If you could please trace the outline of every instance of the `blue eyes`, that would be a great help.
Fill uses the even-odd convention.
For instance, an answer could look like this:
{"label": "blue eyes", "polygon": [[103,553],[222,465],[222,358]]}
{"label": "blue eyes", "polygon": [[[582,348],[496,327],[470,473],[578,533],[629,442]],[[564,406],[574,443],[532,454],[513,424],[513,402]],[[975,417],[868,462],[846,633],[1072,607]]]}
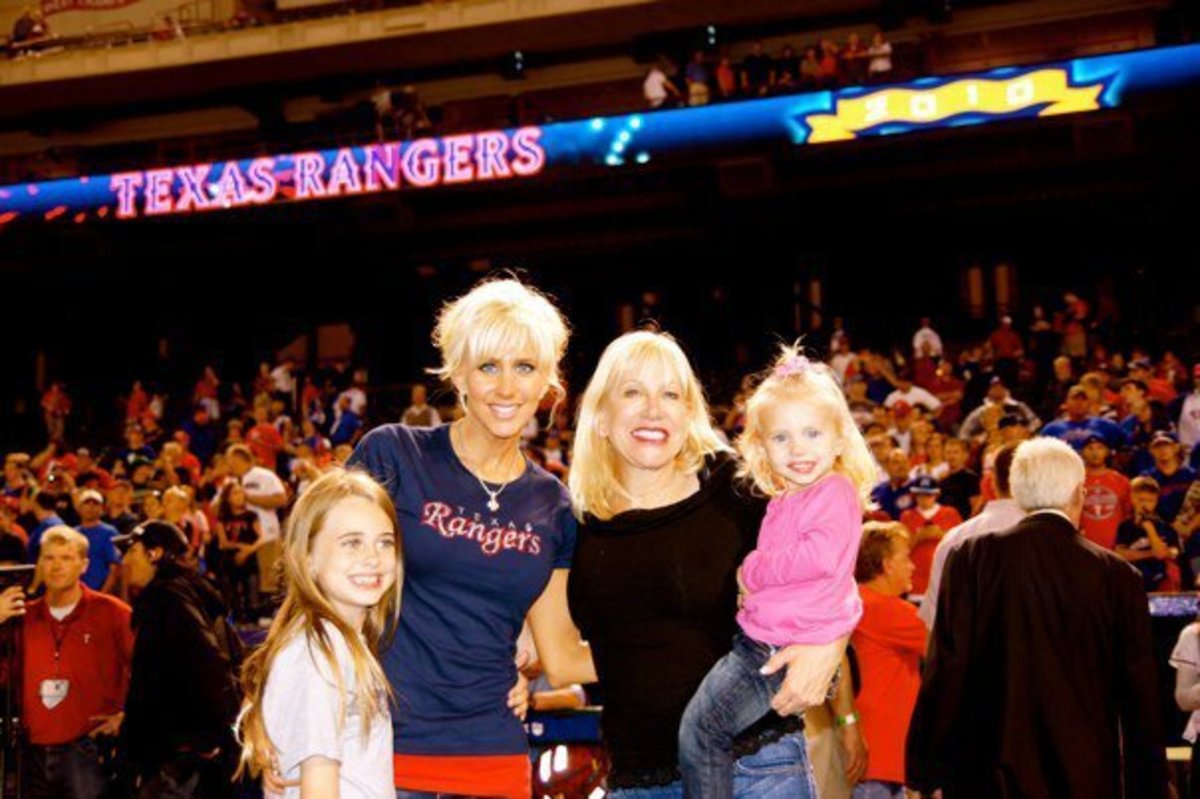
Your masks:
{"label": "blue eyes", "polygon": [[[519,362],[513,366],[513,370],[518,374],[524,376],[535,374],[537,371],[537,365],[529,362]],[[489,375],[494,375],[500,373],[501,367],[498,363],[489,361],[483,363],[478,366],[479,371]]]}
{"label": "blue eyes", "polygon": [[[815,440],[825,435],[822,430],[815,428],[807,428],[799,434],[803,438],[810,440]],[[779,444],[787,443],[790,439],[789,433],[774,433],[768,438],[771,442]]]}

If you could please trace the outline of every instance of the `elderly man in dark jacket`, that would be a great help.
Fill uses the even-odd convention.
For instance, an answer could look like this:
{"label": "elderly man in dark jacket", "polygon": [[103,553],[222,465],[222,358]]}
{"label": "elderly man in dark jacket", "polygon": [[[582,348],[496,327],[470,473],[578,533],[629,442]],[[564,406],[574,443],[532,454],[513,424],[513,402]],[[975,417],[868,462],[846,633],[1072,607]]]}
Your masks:
{"label": "elderly man in dark jacket", "polygon": [[236,673],[241,648],[227,618],[228,609],[215,589],[183,561],[188,557],[188,543],[182,532],[170,523],[153,521],[143,524],[123,539],[131,584],[142,589],[134,605],[132,621],[136,638],[121,741],[124,762],[131,772],[136,796],[140,799],[185,797],[203,799],[232,796],[231,777],[237,761],[237,746],[231,731],[241,702]]}
{"label": "elderly man in dark jacket", "polygon": [[1042,437],[1019,445],[1010,470],[1010,493],[1028,515],[1011,529],[970,540],[947,559],[922,685],[908,734],[906,762],[907,786],[927,798],[939,789],[945,799],[1165,799],[1167,792],[1165,750],[1147,600],[1139,573],[1116,555],[1085,540],[1077,530],[1083,503],[1084,466],[1078,455],[1064,442]]}

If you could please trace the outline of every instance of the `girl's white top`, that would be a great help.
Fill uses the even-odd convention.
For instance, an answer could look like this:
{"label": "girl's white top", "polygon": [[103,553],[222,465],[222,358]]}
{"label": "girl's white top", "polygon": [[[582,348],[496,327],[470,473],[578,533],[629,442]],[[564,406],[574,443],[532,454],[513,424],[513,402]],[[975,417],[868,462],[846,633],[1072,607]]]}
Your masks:
{"label": "girl's white top", "polygon": [[[345,712],[343,724],[339,730],[339,691],[328,660],[316,645],[310,645],[305,634],[297,634],[278,652],[268,676],[263,701],[263,713],[268,736],[278,752],[278,766],[285,782],[299,782],[301,763],[316,756],[339,762],[339,785],[341,799],[394,799],[393,774],[393,736],[390,714],[384,702],[384,713],[373,719],[365,740],[362,734],[361,716],[353,696],[356,684],[350,652],[345,640],[333,625],[325,625],[343,680]],[[300,787],[288,787],[283,795],[284,799],[300,799]]]}

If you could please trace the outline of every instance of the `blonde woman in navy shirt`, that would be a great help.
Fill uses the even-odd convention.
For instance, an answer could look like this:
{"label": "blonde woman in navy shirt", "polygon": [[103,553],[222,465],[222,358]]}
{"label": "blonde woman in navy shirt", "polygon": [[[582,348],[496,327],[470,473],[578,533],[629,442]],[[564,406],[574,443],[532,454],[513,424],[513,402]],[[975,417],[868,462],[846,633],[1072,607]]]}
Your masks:
{"label": "blonde woman in navy shirt", "polygon": [[567,614],[566,588],[577,528],[565,486],[521,453],[521,433],[548,392],[563,396],[558,364],[564,354],[569,331],[559,311],[545,296],[513,279],[485,281],[443,308],[432,338],[443,359],[436,373],[454,388],[464,413],[459,421],[430,428],[384,425],[364,436],[349,464],[367,469],[393,496],[403,532],[407,568],[398,631],[381,658],[397,699],[393,719],[397,798],[450,794],[528,799],[531,789],[527,739],[519,718],[509,706],[509,692],[517,678],[514,647],[527,615],[545,671],[554,685],[595,681],[591,656]]}

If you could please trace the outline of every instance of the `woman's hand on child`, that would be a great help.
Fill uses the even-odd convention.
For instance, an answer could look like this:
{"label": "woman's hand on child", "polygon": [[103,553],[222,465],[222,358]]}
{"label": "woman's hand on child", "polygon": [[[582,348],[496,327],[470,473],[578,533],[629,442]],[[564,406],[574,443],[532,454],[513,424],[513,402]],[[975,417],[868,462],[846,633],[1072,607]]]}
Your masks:
{"label": "woman's hand on child", "polygon": [[849,637],[845,637],[829,644],[817,645],[793,645],[781,649],[771,656],[761,670],[764,675],[773,674],[786,666],[787,671],[780,689],[771,701],[771,708],[781,716],[797,715],[806,708],[824,704],[832,679],[840,662]]}
{"label": "woman's hand on child", "polygon": [[529,683],[522,671],[529,663],[531,659],[530,653],[526,651],[521,651],[516,658],[517,672],[517,681],[508,694],[507,704],[517,718],[524,720],[529,709],[530,701]]}
{"label": "woman's hand on child", "polygon": [[264,793],[268,795],[273,795],[282,796],[288,787],[299,787],[301,781],[285,781],[276,762],[272,762],[270,768],[264,770],[262,774],[262,781]]}

